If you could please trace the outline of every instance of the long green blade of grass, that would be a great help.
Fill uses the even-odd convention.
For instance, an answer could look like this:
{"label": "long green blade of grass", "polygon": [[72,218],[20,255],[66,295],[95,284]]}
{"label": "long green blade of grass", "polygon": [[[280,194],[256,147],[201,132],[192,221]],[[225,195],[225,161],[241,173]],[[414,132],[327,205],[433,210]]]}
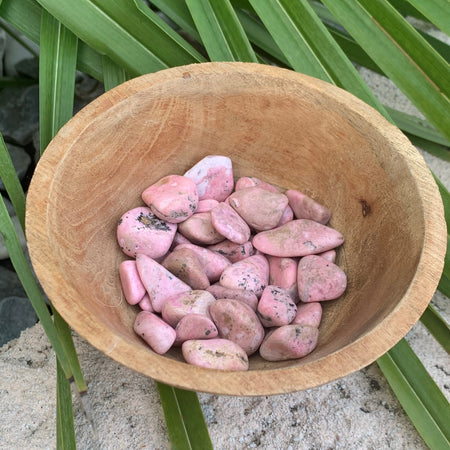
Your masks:
{"label": "long green blade of grass", "polygon": [[103,75],[105,91],[106,91],[128,80],[129,76],[128,78],[126,71],[115,63],[107,56],[103,56],[102,60],[103,68]]}
{"label": "long green blade of grass", "polygon": [[[450,101],[437,85],[447,88],[450,78],[450,69],[446,63],[409,25],[404,19],[383,0],[375,2],[360,2],[356,0],[343,0],[339,2],[328,0],[322,0],[325,5],[383,71],[405,94],[428,119],[446,138],[450,140],[450,115],[446,114],[450,107]],[[414,45],[423,50],[426,55],[413,51]],[[448,79],[443,83],[440,77]],[[405,32],[405,37],[401,34],[401,30]],[[406,43],[406,37],[411,42]],[[400,29],[394,31],[395,26]],[[436,67],[432,68],[435,61]]]}
{"label": "long green blade of grass", "polygon": [[2,135],[0,133],[0,179],[2,180],[6,190],[13,205],[15,211],[23,230],[25,230],[25,195],[19,180],[17,176],[9,153],[4,142]]}
{"label": "long green blade of grass", "polygon": [[229,0],[186,0],[186,2],[199,34],[211,60],[218,61],[232,61],[259,62]]}
{"label": "long green blade of grass", "polygon": [[58,360],[57,361],[57,406],[56,404],[57,412],[57,450],[76,450],[76,442],[74,426],[72,398],[69,380],[67,380]]}
{"label": "long green blade of grass", "polygon": [[420,320],[427,328],[434,337],[449,354],[450,352],[450,326],[445,320],[436,310],[433,306],[429,305],[422,316]]}
{"label": "long green blade of grass", "polygon": [[408,2],[416,8],[424,16],[428,19],[435,25],[448,35],[450,35],[450,6],[448,0],[408,0]]}
{"label": "long green blade of grass", "polygon": [[450,445],[450,423],[448,419],[450,415],[450,406],[446,399],[419,360],[405,339],[403,339],[388,352],[377,360],[378,364],[404,409],[428,446],[432,449],[447,449]]}
{"label": "long green blade of grass", "polygon": [[162,403],[172,450],[183,450],[188,449],[197,450],[206,450],[213,449],[210,439],[197,394],[194,392],[178,389],[161,383],[157,383],[158,390]]}
{"label": "long green blade of grass", "polygon": [[[42,9],[40,5],[34,0],[4,0],[0,5],[0,16],[2,17],[35,43],[39,44],[40,40],[40,29]],[[101,57],[98,53],[83,42],[79,42],[79,47],[77,65],[78,69],[88,74],[102,82]]]}
{"label": "long green blade of grass", "polygon": [[[152,11],[143,4],[138,7],[136,3],[132,3],[127,0],[116,0],[112,2],[105,0],[73,0],[68,8],[67,3],[59,0],[37,0],[41,5],[82,40],[100,53],[106,55],[134,76],[163,69],[174,66],[203,61],[205,59]],[[101,36],[108,36],[108,39],[102,39]]]}
{"label": "long green blade of grass", "polygon": [[278,0],[271,2],[260,2],[256,0],[249,0],[293,68],[298,71],[323,79],[347,90],[388,116],[385,110],[341,49],[333,39],[325,27],[306,0]]}

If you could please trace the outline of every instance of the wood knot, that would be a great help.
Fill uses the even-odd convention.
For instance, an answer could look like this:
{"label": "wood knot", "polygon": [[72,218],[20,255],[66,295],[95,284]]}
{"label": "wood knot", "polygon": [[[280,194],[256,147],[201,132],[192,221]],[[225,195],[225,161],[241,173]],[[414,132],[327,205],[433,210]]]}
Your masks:
{"label": "wood knot", "polygon": [[360,200],[360,203],[362,207],[362,216],[365,217],[371,213],[371,208],[369,204],[364,200]]}
{"label": "wood knot", "polygon": [[191,74],[188,72],[184,72],[182,75],[182,76],[184,79],[191,78]]}

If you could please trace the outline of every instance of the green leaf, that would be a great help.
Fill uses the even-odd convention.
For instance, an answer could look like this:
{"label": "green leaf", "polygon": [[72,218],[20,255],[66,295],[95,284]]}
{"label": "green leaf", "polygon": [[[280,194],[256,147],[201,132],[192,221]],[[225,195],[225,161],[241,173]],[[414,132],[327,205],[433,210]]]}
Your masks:
{"label": "green leaf", "polygon": [[404,338],[397,345],[377,360],[378,364],[402,406],[427,445],[432,449],[445,449],[450,447],[450,423],[448,419],[450,415],[450,407],[448,402]]}
{"label": "green leaf", "polygon": [[11,158],[1,134],[0,135],[0,179],[2,180],[23,230],[25,230],[25,195],[12,162]]}
{"label": "green leaf", "polygon": [[448,0],[408,0],[410,4],[411,4],[426,17],[435,25],[448,35],[450,35],[450,11],[449,4]]}
{"label": "green leaf", "polygon": [[[444,267],[442,275],[438,285],[438,290],[448,297],[450,298],[450,235],[447,233],[447,245],[446,254],[444,260]],[[447,221],[447,229],[450,228]]]}
{"label": "green leaf", "polygon": [[233,61],[258,62],[256,56],[246,35],[229,0],[186,0],[189,10],[211,60],[218,61]]}
{"label": "green leaf", "polygon": [[105,90],[106,91],[128,80],[128,77],[125,70],[112,61],[109,57],[103,56],[102,60],[103,64],[103,75]]}
{"label": "green leaf", "polygon": [[431,154],[444,160],[445,161],[450,162],[450,150],[449,148],[425,139],[421,138],[409,133],[404,131],[406,136],[409,138],[412,144],[424,150]]}
{"label": "green leaf", "polygon": [[70,3],[71,7],[67,8],[67,3],[59,0],[38,0],[41,5],[82,40],[103,55],[107,55],[120,66],[125,68],[133,76],[161,70],[169,67],[203,61],[203,57],[184,40],[152,11],[143,4],[139,7],[137,2],[132,4],[127,0],[117,0],[113,2],[106,0],[75,0]]}
{"label": "green leaf", "polygon": [[339,2],[328,0],[322,1],[333,14],[382,70],[408,97],[428,119],[446,138],[450,140],[450,115],[446,114],[450,107],[450,101],[442,91],[447,89],[450,82],[450,73],[449,66],[431,46],[384,0],[371,3],[365,0],[343,0]]}
{"label": "green leaf", "polygon": [[157,383],[158,390],[162,403],[168,432],[171,443],[171,448],[174,450],[196,449],[201,450],[213,449],[201,408],[197,395],[195,392],[178,389],[161,383]]}
{"label": "green leaf", "polygon": [[411,16],[426,21],[426,17],[424,16],[406,0],[389,0],[389,1],[395,8],[398,11],[403,15],[406,16]]}
{"label": "green leaf", "polygon": [[47,12],[43,10],[41,20],[39,82],[39,97],[40,141],[41,154],[58,131],[73,115],[73,109],[78,38]]}
{"label": "green leaf", "polygon": [[449,354],[450,352],[450,326],[445,320],[436,310],[432,305],[429,305],[423,314],[420,319],[434,337]]}
{"label": "green leaf", "polygon": [[56,407],[57,427],[57,450],[76,450],[76,442],[74,426],[73,413],[72,398],[70,384],[65,375],[58,360],[57,361],[57,403]]}

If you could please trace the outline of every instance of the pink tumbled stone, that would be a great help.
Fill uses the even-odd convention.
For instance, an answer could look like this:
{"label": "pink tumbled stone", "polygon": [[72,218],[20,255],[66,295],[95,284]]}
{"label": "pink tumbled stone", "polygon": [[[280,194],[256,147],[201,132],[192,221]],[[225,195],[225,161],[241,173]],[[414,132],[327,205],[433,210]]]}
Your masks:
{"label": "pink tumbled stone", "polygon": [[140,302],[144,296],[146,292],[144,285],[143,285],[136,267],[136,260],[128,260],[122,262],[119,266],[119,274],[121,282],[122,288],[125,298],[130,305],[134,305]]}
{"label": "pink tumbled stone", "polygon": [[250,187],[235,192],[230,196],[229,203],[234,210],[241,216],[250,227],[258,231],[269,230],[277,226],[288,203],[288,199],[284,194],[271,192],[259,187]]}
{"label": "pink tumbled stone", "polygon": [[156,216],[165,221],[171,223],[178,223],[184,221],[193,214],[197,207],[198,197],[197,189],[195,184],[191,179],[178,175],[168,175],[146,189],[142,194],[142,198]]}
{"label": "pink tumbled stone", "polygon": [[216,338],[207,340],[191,340],[185,341],[182,345],[182,354],[187,363],[198,366],[210,369],[236,371],[243,371],[248,370],[248,357],[244,350],[234,343],[226,339]]}
{"label": "pink tumbled stone", "polygon": [[181,248],[188,248],[193,250],[198,258],[211,284],[218,281],[222,273],[225,269],[231,265],[230,261],[225,257],[206,248],[201,247],[193,244],[182,244],[178,246],[173,250]]}
{"label": "pink tumbled stone", "polygon": [[193,289],[206,289],[210,284],[207,276],[196,254],[192,249],[186,248],[178,248],[168,255],[166,257],[161,264],[174,275],[187,284]]}
{"label": "pink tumbled stone", "polygon": [[278,286],[288,291],[292,299],[297,304],[299,300],[297,284],[297,276],[298,260],[292,258],[271,256],[267,256],[269,264],[269,284]]}
{"label": "pink tumbled stone", "polygon": [[294,216],[292,209],[289,205],[287,205],[282,215],[278,224],[277,223],[277,227],[284,225],[284,224],[293,220]]}
{"label": "pink tumbled stone", "polygon": [[247,188],[248,187],[253,187],[257,186],[270,192],[279,193],[281,191],[274,186],[255,177],[242,177],[238,179],[236,183],[235,190],[236,191]]}
{"label": "pink tumbled stone", "polygon": [[175,327],[182,317],[191,313],[201,314],[210,318],[209,309],[210,306],[215,300],[214,296],[205,290],[192,290],[190,291],[184,292],[171,297],[166,300],[162,308],[162,317],[171,326]]}
{"label": "pink tumbled stone", "polygon": [[177,225],[165,222],[154,215],[148,207],[138,207],[128,211],[120,218],[117,230],[117,237],[120,248],[127,255],[135,258],[138,253],[144,254],[152,258],[158,258],[166,254],[170,247],[177,229]]}
{"label": "pink tumbled stone", "polygon": [[225,240],[220,243],[209,246],[208,245],[208,249],[221,255],[225,257],[232,263],[239,261],[253,255],[254,251],[253,247],[250,241],[240,244],[235,243],[228,240]]}
{"label": "pink tumbled stone", "polygon": [[226,203],[221,202],[211,210],[211,218],[214,228],[223,236],[230,241],[239,244],[243,244],[249,240],[251,232],[249,227],[247,224],[233,208]]}
{"label": "pink tumbled stone", "polygon": [[184,341],[195,339],[212,339],[218,337],[218,332],[217,328],[212,320],[205,316],[200,314],[190,313],[183,317],[178,323],[175,328],[176,334],[176,339],[174,343],[175,346],[180,346]]}
{"label": "pink tumbled stone", "polygon": [[217,200],[213,199],[205,199],[199,201],[197,206],[196,213],[205,212],[211,211],[214,207],[218,205],[219,203]]}
{"label": "pink tumbled stone", "polygon": [[295,324],[319,328],[322,316],[322,305],[318,302],[312,302],[310,303],[302,303],[297,306],[297,312],[292,324]]}
{"label": "pink tumbled stone", "polygon": [[289,204],[293,210],[294,214],[297,219],[310,219],[325,225],[330,220],[331,216],[330,210],[299,191],[295,190],[287,190],[285,193],[289,200]]}
{"label": "pink tumbled stone", "polygon": [[298,267],[298,274],[297,281],[300,300],[304,302],[316,302],[336,299],[344,293],[347,283],[347,277],[343,270],[333,263],[317,255],[310,255],[300,259]]}
{"label": "pink tumbled stone", "polygon": [[167,352],[174,343],[176,336],[175,330],[153,313],[146,311],[141,311],[136,317],[134,324],[134,330],[157,354],[163,354]]}
{"label": "pink tumbled stone", "polygon": [[172,243],[172,249],[181,244],[191,244],[191,243],[188,239],[178,232],[176,232]]}
{"label": "pink tumbled stone", "polygon": [[269,265],[266,258],[262,255],[254,255],[237,262],[224,270],[219,281],[220,285],[230,288],[249,290],[259,297],[268,283],[269,275]]}
{"label": "pink tumbled stone", "polygon": [[218,232],[213,226],[212,221],[211,212],[205,212],[203,213],[195,213],[188,219],[178,225],[178,231],[190,241],[195,244],[208,245],[215,244],[224,240],[226,238]]}
{"label": "pink tumbled stone", "polygon": [[199,200],[210,199],[214,199],[220,202],[225,200],[233,190],[234,184],[232,165],[230,158],[224,156],[214,155],[209,155],[202,159],[184,174],[184,176],[193,180],[197,187]]}
{"label": "pink tumbled stone", "polygon": [[273,285],[269,285],[264,289],[257,308],[258,316],[260,319],[263,326],[268,327],[280,326],[287,325],[292,322],[296,314],[297,308],[291,297],[287,291],[279,287]]}
{"label": "pink tumbled stone", "polygon": [[218,284],[214,284],[207,288],[207,291],[211,293],[216,299],[232,299],[241,301],[251,307],[255,312],[258,304],[258,299],[256,295],[252,292],[241,289],[227,288],[222,286]]}
{"label": "pink tumbled stone", "polygon": [[154,312],[153,307],[152,309],[150,298],[148,294],[145,294],[141,301],[139,302],[139,306],[142,310],[152,312]]}
{"label": "pink tumbled stone", "polygon": [[239,345],[249,356],[257,351],[264,337],[264,329],[255,312],[247,305],[241,301],[228,299],[217,299],[210,307],[210,314],[213,321],[217,327],[220,337],[227,339]]}
{"label": "pink tumbled stone", "polygon": [[317,345],[318,339],[318,329],[314,327],[310,327],[293,324],[282,326],[268,333],[261,345],[259,353],[263,359],[270,361],[280,361],[304,357],[313,351]]}
{"label": "pink tumbled stone", "polygon": [[252,240],[253,246],[265,254],[282,257],[295,257],[321,253],[339,246],[344,242],[344,237],[336,230],[311,220],[303,219],[291,221],[280,227],[267,231],[258,233]]}
{"label": "pink tumbled stone", "polygon": [[336,257],[336,251],[334,250],[330,250],[319,254],[317,255],[320,256],[333,263],[335,263]]}
{"label": "pink tumbled stone", "polygon": [[190,286],[186,284],[172,274],[160,264],[143,254],[138,254],[136,260],[136,264],[140,278],[149,295],[152,307],[157,312],[161,312],[164,302],[169,298],[177,294],[191,290]]}

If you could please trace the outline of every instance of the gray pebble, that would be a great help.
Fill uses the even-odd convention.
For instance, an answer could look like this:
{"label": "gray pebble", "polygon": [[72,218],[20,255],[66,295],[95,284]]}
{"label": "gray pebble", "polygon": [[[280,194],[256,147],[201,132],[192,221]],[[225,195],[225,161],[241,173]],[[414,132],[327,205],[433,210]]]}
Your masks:
{"label": "gray pebble", "polygon": [[0,301],[4,298],[13,296],[24,297],[26,296],[25,292],[19,279],[15,272],[4,267],[0,266]]}

